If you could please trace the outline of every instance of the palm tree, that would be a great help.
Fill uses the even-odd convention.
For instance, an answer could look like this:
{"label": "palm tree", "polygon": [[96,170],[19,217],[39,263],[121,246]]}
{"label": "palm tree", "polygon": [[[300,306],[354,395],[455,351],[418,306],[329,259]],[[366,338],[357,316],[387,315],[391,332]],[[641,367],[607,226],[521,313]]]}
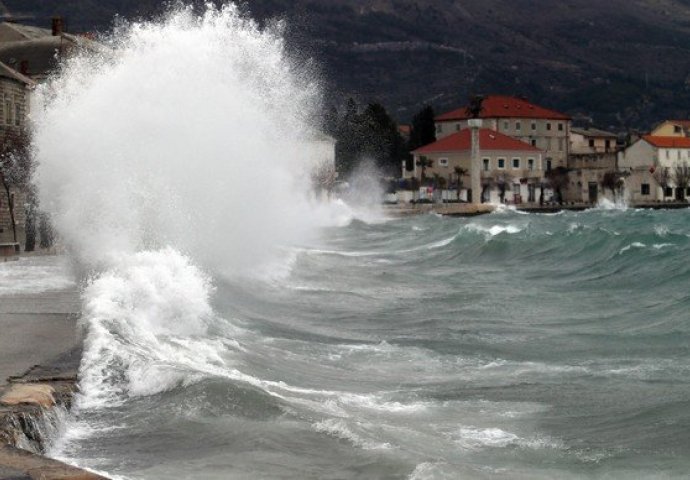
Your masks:
{"label": "palm tree", "polygon": [[457,166],[453,168],[456,175],[456,186],[459,192],[463,185],[462,177],[466,176],[469,172],[467,169]]}

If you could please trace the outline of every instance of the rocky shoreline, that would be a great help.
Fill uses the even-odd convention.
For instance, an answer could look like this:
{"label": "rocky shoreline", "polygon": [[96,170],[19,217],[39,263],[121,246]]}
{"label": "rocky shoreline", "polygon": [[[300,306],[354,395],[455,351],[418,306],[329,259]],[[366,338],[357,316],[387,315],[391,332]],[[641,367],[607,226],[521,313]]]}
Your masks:
{"label": "rocky shoreline", "polygon": [[21,479],[44,480],[97,480],[107,478],[65,464],[44,456],[52,436],[56,433],[63,416],[71,409],[73,397],[77,390],[77,376],[81,353],[81,348],[76,348],[43,365],[35,365],[22,375],[9,378],[7,386],[0,390],[0,480],[16,480]]}

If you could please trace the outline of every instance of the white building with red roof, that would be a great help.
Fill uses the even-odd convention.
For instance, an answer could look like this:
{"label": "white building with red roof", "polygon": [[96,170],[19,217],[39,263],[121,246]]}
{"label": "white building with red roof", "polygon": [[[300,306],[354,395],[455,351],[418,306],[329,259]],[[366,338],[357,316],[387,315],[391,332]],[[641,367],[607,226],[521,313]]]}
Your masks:
{"label": "white building with red roof", "polygon": [[626,192],[629,200],[638,203],[654,201],[685,200],[690,194],[690,178],[685,178],[677,172],[677,167],[690,167],[690,138],[678,136],[664,136],[646,135],[618,154],[618,168],[631,174],[626,180]]}
{"label": "white building with red roof", "polygon": [[460,195],[461,200],[472,201],[473,196],[469,182],[471,176],[473,165],[479,165],[480,171],[483,201],[497,203],[501,201],[502,193],[504,202],[512,203],[533,202],[538,201],[540,183],[544,175],[543,150],[489,128],[480,128],[477,136],[479,144],[475,154],[477,159],[472,163],[472,133],[470,129],[464,129],[441,138],[412,152],[414,159],[412,172],[403,172],[405,176],[414,177],[421,181],[423,176],[429,180],[443,178],[443,183],[452,188],[458,184],[457,168],[462,169]]}
{"label": "white building with red roof", "polygon": [[[544,152],[545,170],[561,166],[565,167],[567,163],[569,144],[568,140],[571,122],[570,117],[562,113],[542,107],[520,98],[498,95],[486,96],[482,104],[483,108],[479,116],[483,121],[484,127],[520,140],[537,148]],[[437,138],[440,139],[468,128],[468,121],[470,117],[466,106],[437,116],[435,120]]]}

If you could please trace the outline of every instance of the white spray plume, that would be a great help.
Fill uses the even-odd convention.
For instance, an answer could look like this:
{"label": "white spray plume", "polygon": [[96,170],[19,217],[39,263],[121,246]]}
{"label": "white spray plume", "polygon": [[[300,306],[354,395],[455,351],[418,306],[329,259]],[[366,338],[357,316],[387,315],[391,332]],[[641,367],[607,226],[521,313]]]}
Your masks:
{"label": "white spray plume", "polygon": [[244,272],[276,255],[277,246],[301,242],[312,233],[318,222],[310,212],[306,192],[309,187],[305,149],[310,148],[311,119],[318,117],[320,93],[316,77],[289,59],[279,28],[262,29],[241,15],[233,4],[217,9],[210,6],[198,17],[191,8],[176,9],[163,22],[135,24],[122,28],[100,53],[84,52],[67,62],[60,74],[37,90],[33,107],[35,150],[39,163],[37,178],[42,206],[51,213],[65,242],[89,265],[107,264],[114,257],[170,246],[187,253],[204,266]]}

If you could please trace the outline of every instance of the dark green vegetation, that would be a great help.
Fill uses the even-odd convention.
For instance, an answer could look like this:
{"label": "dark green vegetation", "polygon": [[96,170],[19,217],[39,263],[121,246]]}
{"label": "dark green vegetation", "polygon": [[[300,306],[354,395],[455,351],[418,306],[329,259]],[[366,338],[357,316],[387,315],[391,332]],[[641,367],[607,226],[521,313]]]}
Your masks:
{"label": "dark green vegetation", "polygon": [[376,162],[374,166],[380,171],[391,175],[398,176],[401,168],[401,161],[408,156],[408,146],[399,132],[396,122],[392,119],[383,106],[377,103],[370,104],[361,110],[353,99],[349,99],[341,112],[333,108],[328,120],[328,131],[337,139],[336,154],[336,167],[341,174],[348,175],[354,171],[362,162]]}
{"label": "dark green vegetation", "polygon": [[[259,20],[277,16],[290,19],[289,41],[322,62],[336,99],[352,95],[362,102],[381,101],[400,121],[408,121],[423,105],[431,103],[439,112],[465,103],[470,93],[500,93],[524,95],[541,104],[592,119],[601,126],[646,128],[661,118],[690,117],[690,0],[570,0],[562,3],[549,0],[381,0],[366,2],[351,0],[250,0],[243,4]],[[36,22],[47,24],[50,14],[64,13],[72,30],[107,30],[115,13],[130,18],[160,12],[162,2],[147,0],[73,0],[60,3],[43,0],[3,0],[10,11],[36,14]]]}

